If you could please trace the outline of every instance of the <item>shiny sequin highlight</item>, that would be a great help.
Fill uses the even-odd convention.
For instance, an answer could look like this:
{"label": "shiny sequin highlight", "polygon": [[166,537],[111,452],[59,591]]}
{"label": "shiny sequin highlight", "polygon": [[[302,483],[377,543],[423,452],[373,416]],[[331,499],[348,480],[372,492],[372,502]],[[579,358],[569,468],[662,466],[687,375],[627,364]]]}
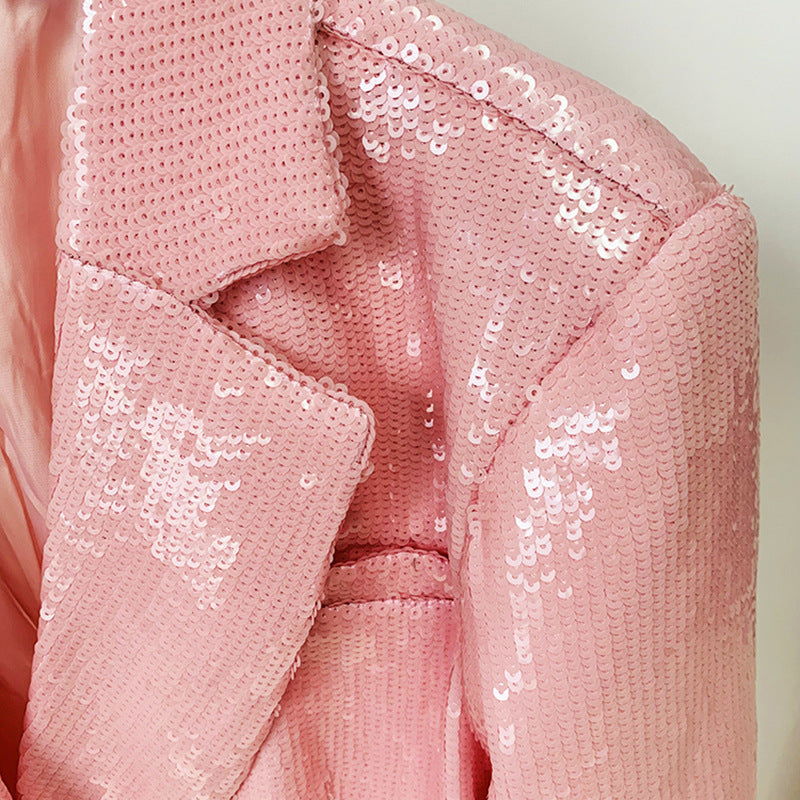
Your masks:
{"label": "shiny sequin highlight", "polygon": [[430,800],[693,797],[752,800],[755,773],[754,616],[759,444],[757,235],[752,214],[663,126],[606,88],[433,1],[384,0],[159,2],[85,3],[82,56],[66,115],[60,213],[49,537],[44,555],[40,615],[20,762],[21,800],[112,798]]}

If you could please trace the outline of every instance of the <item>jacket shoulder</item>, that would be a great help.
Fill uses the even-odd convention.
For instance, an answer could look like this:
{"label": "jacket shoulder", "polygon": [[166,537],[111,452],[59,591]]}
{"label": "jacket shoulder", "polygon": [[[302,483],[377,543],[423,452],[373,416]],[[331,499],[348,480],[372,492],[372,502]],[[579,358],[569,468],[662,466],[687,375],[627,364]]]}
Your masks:
{"label": "jacket shoulder", "polygon": [[434,0],[406,5],[398,0],[326,0],[322,25],[326,29],[435,78],[539,132],[601,174],[652,204],[673,224],[679,224],[724,189],[692,151],[654,116],[604,85]]}

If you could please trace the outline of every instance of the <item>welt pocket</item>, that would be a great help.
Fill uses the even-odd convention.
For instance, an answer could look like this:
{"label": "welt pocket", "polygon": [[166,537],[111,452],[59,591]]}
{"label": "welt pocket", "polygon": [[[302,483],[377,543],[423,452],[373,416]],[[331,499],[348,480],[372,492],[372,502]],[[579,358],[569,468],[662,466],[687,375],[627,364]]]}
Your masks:
{"label": "welt pocket", "polygon": [[[457,769],[461,753],[453,750],[453,721],[447,709],[458,650],[457,614],[453,599],[442,597],[388,597],[367,600],[355,593],[319,610],[310,632],[298,654],[297,667],[280,701],[280,710],[248,776],[246,797],[305,798],[401,797],[443,798],[443,777],[449,769]],[[385,553],[377,559],[395,567],[398,559]],[[369,565],[356,562],[358,571]]]}

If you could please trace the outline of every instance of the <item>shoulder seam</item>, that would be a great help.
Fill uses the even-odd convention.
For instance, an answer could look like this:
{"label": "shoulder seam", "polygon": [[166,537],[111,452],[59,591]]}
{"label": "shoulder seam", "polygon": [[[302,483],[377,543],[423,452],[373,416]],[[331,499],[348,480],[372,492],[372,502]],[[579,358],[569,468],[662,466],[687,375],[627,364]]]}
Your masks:
{"label": "shoulder seam", "polygon": [[[320,30],[362,50],[373,53],[382,60],[394,62],[407,71],[424,76],[456,93],[461,94],[472,102],[489,108],[506,118],[522,125],[525,129],[542,136],[565,153],[577,159],[596,175],[612,182],[621,190],[633,195],[646,205],[656,217],[672,228],[676,224],[667,209],[655,202],[644,197],[641,193],[606,174],[597,167],[590,164],[582,157],[556,140],[545,131],[536,127],[521,116],[499,106],[490,99],[477,99],[468,91],[455,83],[447,80],[431,71],[420,68],[406,62],[398,54],[390,55],[382,52],[378,47],[358,40],[326,18],[317,25]],[[704,201],[690,216],[709,201]],[[726,187],[720,186],[720,193]]]}
{"label": "shoulder seam", "polygon": [[[664,240],[660,245],[641,266],[637,272],[626,280],[624,286],[618,291],[623,291],[653,260],[659,257],[678,229],[701,213],[707,208],[716,204],[724,197],[728,197],[735,201],[738,199],[723,186],[718,193],[704,202],[678,224],[671,224],[666,233]],[[541,389],[547,380],[562,361],[582,347],[587,338],[596,326],[597,320],[615,301],[616,295],[610,299],[609,304],[598,310],[590,323],[570,345],[562,357],[548,368],[538,381]],[[488,474],[493,468],[495,460],[509,431],[519,425],[535,401],[527,401],[518,409],[503,436],[497,443],[485,467]]]}

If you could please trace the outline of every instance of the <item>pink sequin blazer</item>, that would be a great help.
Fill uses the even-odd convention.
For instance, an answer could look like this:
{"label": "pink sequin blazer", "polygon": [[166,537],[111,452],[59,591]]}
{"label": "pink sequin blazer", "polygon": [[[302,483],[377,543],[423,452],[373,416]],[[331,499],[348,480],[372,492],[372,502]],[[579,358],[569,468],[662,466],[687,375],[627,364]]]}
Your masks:
{"label": "pink sequin blazer", "polygon": [[753,800],[755,777],[754,607],[757,543],[759,425],[756,228],[749,208],[657,120],[610,90],[431,0],[118,0],[84,5],[82,51],[63,131],[50,495],[38,630],[14,792],[29,800]]}

